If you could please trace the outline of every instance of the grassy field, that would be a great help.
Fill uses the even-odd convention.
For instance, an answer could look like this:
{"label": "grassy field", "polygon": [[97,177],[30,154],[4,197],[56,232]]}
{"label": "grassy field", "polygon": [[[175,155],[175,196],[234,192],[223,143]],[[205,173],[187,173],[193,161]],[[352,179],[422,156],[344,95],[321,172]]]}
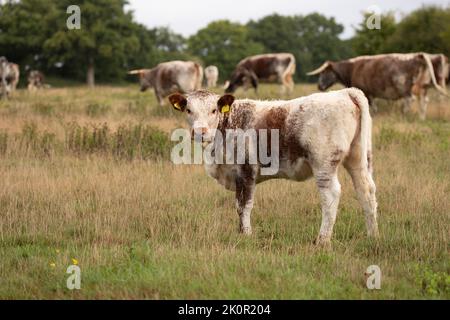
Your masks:
{"label": "grassy field", "polygon": [[[450,299],[450,257],[449,252],[450,196],[450,102],[432,95],[427,121],[419,121],[416,114],[401,115],[401,105],[380,103],[378,113],[374,117],[374,139],[375,179],[378,191],[380,236],[378,243],[366,239],[363,215],[347,173],[340,172],[343,193],[331,250],[317,248],[313,245],[321,220],[318,194],[313,180],[299,184],[281,180],[265,182],[257,187],[253,219],[254,235],[247,237],[238,234],[238,218],[234,208],[234,194],[223,189],[198,166],[175,166],[168,160],[171,144],[168,137],[173,128],[185,127],[184,118],[169,107],[159,108],[152,93],[140,94],[137,86],[105,87],[90,90],[85,88],[51,89],[33,94],[21,90],[11,101],[0,101],[0,298],[104,299],[185,299],[225,298],[240,299]],[[70,291],[66,287],[66,269],[73,259],[77,259],[82,273],[81,290]],[[369,265],[379,265],[382,272],[382,290],[368,290],[364,273]],[[260,98],[277,98],[278,87],[266,85],[261,89]],[[296,85],[295,97],[316,91],[313,85]]]}

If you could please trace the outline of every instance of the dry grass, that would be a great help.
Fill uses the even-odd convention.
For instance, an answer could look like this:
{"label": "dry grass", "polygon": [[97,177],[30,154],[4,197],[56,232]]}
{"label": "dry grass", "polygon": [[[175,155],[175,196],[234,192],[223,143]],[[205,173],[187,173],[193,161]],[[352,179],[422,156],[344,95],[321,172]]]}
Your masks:
{"label": "dry grass", "polygon": [[[313,181],[302,183],[271,181],[258,186],[253,217],[254,235],[248,238],[238,235],[233,195],[220,187],[197,166],[175,166],[163,158],[120,160],[107,152],[87,152],[80,154],[69,152],[64,142],[68,122],[90,127],[106,123],[112,133],[125,124],[151,126],[168,133],[173,129],[184,125],[183,117],[170,110],[157,107],[152,94],[140,95],[135,87],[102,87],[92,91],[83,88],[53,89],[33,95],[23,92],[9,102],[0,102],[0,268],[0,298],[154,298],[159,299],[182,298],[345,298],[377,299],[382,298],[450,298],[449,281],[450,159],[450,107],[448,101],[440,101],[433,96],[429,114],[431,119],[424,122],[417,120],[415,115],[401,116],[400,106],[381,104],[379,113],[374,117],[375,174],[378,190],[381,239],[377,244],[366,239],[363,215],[357,202],[348,175],[341,171],[343,194],[331,251],[315,248],[312,244],[320,224],[319,198]],[[20,145],[24,124],[36,124],[36,135],[42,138],[44,133],[54,136],[49,144],[37,144],[33,153]],[[66,287],[66,269],[72,258],[78,258],[82,272],[82,290],[71,292]],[[380,265],[383,274],[381,291],[371,291],[365,287],[364,271],[371,264]],[[268,98],[276,96],[278,87],[264,86],[259,95]],[[313,92],[315,87],[308,85],[297,85],[296,96]],[[5,149],[2,153],[2,135],[7,134]],[[47,147],[50,151],[37,152]]]}

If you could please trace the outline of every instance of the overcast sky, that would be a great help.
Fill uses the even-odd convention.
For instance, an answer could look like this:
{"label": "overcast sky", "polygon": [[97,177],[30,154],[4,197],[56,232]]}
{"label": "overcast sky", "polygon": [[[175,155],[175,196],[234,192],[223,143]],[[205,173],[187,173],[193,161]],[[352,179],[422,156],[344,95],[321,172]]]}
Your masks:
{"label": "overcast sky", "polygon": [[316,11],[329,17],[333,16],[337,21],[345,26],[344,32],[340,37],[344,39],[351,37],[354,31],[352,26],[356,26],[361,21],[361,12],[374,5],[380,8],[382,12],[392,10],[399,16],[403,13],[407,13],[425,4],[450,5],[450,0],[312,0],[192,0],[129,0],[131,5],[127,8],[134,10],[135,19],[149,27],[162,26],[169,26],[176,32],[188,36],[194,34],[197,30],[206,26],[209,22],[220,19],[225,19],[245,23],[252,19],[257,19],[273,13],[278,13],[283,15],[308,14]]}

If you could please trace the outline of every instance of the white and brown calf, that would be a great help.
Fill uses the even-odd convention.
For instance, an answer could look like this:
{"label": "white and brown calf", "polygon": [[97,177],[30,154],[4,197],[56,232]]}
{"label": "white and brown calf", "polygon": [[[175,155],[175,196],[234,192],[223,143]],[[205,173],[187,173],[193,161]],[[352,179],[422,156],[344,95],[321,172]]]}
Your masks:
{"label": "white and brown calf", "polygon": [[314,177],[321,196],[322,212],[322,223],[316,244],[325,244],[330,242],[336,218],[341,189],[338,179],[338,169],[341,163],[350,174],[360,202],[364,210],[369,237],[378,235],[376,189],[372,176],[372,145],[371,140],[372,122],[369,112],[369,103],[362,91],[352,88],[338,91],[314,94],[309,96],[287,101],[271,101],[237,100],[231,95],[220,96],[204,91],[197,91],[185,96],[178,94],[170,95],[169,100],[176,109],[185,113],[189,124],[196,134],[202,137],[204,142],[217,143],[216,134],[231,129],[254,129],[258,132],[262,129],[279,129],[279,168],[276,174],[270,176],[261,174],[263,167],[259,162],[255,164],[205,164],[207,173],[228,189],[236,192],[236,203],[239,216],[241,233],[251,234],[250,218],[256,184],[270,179],[279,178],[301,181]]}

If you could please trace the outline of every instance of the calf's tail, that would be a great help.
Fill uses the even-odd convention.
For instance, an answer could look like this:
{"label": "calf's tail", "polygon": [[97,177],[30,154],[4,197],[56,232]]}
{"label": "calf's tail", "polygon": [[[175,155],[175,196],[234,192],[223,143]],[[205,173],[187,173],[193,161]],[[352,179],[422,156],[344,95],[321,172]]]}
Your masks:
{"label": "calf's tail", "polygon": [[360,110],[361,114],[360,123],[360,135],[361,157],[361,165],[363,168],[367,168],[372,172],[371,165],[369,162],[369,157],[371,157],[372,147],[372,119],[369,110],[369,104],[368,100],[362,91],[358,89],[354,88],[349,89],[349,95],[353,102],[357,105]]}

